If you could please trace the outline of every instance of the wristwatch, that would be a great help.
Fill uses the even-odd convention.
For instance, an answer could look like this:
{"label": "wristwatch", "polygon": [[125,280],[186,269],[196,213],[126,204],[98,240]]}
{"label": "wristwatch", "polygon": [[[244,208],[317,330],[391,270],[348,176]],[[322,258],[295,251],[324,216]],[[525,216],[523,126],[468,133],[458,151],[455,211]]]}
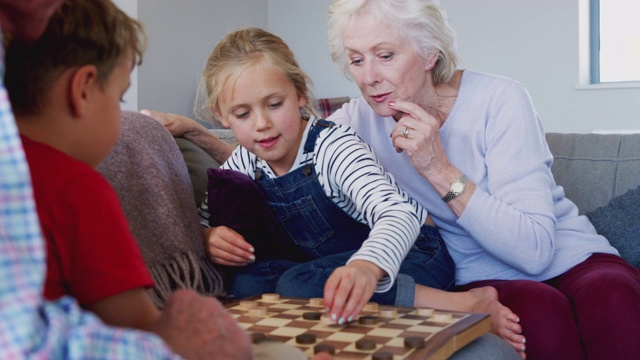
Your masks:
{"label": "wristwatch", "polygon": [[466,183],[469,179],[463,173],[463,176],[459,179],[455,181],[454,181],[450,184],[450,188],[449,192],[441,199],[446,203],[447,203],[463,193],[465,189]]}

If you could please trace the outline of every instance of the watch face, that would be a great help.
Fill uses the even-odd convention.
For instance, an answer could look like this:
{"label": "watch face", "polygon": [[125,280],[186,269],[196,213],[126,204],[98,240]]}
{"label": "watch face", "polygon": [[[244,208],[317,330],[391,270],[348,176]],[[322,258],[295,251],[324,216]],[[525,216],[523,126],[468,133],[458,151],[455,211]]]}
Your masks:
{"label": "watch face", "polygon": [[464,184],[460,182],[455,182],[451,185],[451,189],[453,193],[460,194],[464,189]]}

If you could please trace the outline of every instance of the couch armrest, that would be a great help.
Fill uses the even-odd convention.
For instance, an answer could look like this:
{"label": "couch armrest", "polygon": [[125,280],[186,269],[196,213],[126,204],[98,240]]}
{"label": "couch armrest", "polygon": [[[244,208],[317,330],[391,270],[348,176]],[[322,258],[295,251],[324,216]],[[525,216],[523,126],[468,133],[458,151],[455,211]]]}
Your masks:
{"label": "couch armrest", "polygon": [[[212,157],[203,149],[186,138],[178,137],[174,137],[175,140],[184,158],[192,184],[193,188],[196,205],[198,208],[204,200],[206,194],[208,177],[207,176],[207,169],[212,168],[218,168],[221,164]],[[225,129],[210,129],[209,131],[218,138],[233,145],[237,145],[235,138],[231,130]]]}

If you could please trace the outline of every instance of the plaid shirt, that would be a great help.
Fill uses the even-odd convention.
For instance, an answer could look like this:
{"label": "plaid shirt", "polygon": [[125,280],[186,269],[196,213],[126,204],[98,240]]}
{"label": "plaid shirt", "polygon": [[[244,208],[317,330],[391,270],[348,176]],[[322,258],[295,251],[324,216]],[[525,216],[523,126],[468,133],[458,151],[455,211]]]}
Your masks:
{"label": "plaid shirt", "polygon": [[159,337],[145,332],[107,327],[95,316],[80,309],[73,298],[65,297],[55,302],[43,301],[42,291],[45,274],[45,251],[32,193],[29,171],[10,106],[6,90],[2,81],[4,70],[3,54],[0,46],[0,359],[152,359],[175,358]]}

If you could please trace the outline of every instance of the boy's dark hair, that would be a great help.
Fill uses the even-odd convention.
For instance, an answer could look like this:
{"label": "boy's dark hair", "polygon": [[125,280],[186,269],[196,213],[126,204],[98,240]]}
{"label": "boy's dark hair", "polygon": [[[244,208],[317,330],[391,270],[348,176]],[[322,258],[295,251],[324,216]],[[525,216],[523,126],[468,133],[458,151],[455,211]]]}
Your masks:
{"label": "boy's dark hair", "polygon": [[11,38],[6,47],[5,72],[5,83],[12,105],[14,113],[19,116],[36,115],[42,108],[52,84],[65,71],[87,65],[95,65],[98,70],[98,80],[101,85],[106,82],[121,56],[128,51],[132,51],[135,63],[140,64],[145,43],[145,37],[141,24],[128,16],[109,0],[65,0],[61,6],[52,16],[44,33],[38,40],[31,42]]}

